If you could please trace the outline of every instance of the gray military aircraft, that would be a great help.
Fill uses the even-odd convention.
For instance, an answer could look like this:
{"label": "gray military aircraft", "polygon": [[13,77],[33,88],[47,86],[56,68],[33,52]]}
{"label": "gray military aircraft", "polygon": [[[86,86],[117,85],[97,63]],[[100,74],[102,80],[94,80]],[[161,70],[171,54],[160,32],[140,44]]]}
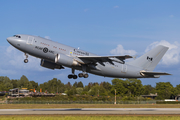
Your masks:
{"label": "gray military aircraft", "polygon": [[[72,69],[72,74],[69,74],[68,77],[69,79],[74,78],[72,79],[77,79],[77,77],[82,77],[86,78],[88,77],[88,73],[91,73],[97,75],[106,77],[121,78],[157,78],[161,76],[159,75],[171,75],[167,73],[157,72],[153,72],[154,69],[168,49],[169,48],[161,45],[160,45],[138,58],[132,61],[127,62],[125,63],[126,58],[127,59],[131,58],[133,57],[128,55],[122,56],[99,56],[85,51],[68,46],[55,42],[52,41],[48,39],[37,36],[18,34],[19,35],[15,35],[12,37],[8,37],[7,40],[10,44],[19,50],[25,53],[26,59],[24,59],[25,64],[26,63],[28,62],[28,55],[32,55],[33,56],[41,59],[41,61],[40,65],[47,68],[52,69],[64,69],[64,67],[68,67]],[[79,70],[83,72],[76,75],[75,74],[75,70]]]}

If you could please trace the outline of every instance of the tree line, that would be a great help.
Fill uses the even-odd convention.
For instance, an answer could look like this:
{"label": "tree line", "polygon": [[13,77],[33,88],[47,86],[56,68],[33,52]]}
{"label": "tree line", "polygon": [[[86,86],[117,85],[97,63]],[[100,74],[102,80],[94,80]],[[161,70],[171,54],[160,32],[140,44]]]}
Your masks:
{"label": "tree line", "polygon": [[69,82],[66,84],[62,83],[60,79],[54,78],[53,79],[43,83],[44,84],[38,84],[37,82],[33,81],[29,81],[27,77],[23,75],[20,79],[13,79],[11,80],[7,77],[1,76],[0,79],[0,91],[9,91],[9,89],[18,88],[27,88],[28,90],[32,89],[36,89],[36,91],[40,91],[42,88],[42,92],[55,93],[65,93],[69,96],[75,95],[79,95],[100,96],[114,96],[115,94],[115,88],[116,90],[116,95],[123,98],[124,99],[130,100],[135,97],[140,97],[140,95],[149,95],[150,93],[155,94],[156,92],[158,96],[155,98],[160,100],[163,99],[168,99],[173,98],[178,95],[180,94],[180,84],[175,87],[169,82],[162,82],[156,83],[156,84],[155,88],[150,85],[142,85],[142,84],[141,80],[137,79],[128,79],[124,80],[115,78],[110,82],[112,83],[107,82],[103,82],[99,83],[95,82],[93,83],[91,82],[87,84],[89,85],[83,85],[82,81],[78,82],[74,82],[74,85]]}

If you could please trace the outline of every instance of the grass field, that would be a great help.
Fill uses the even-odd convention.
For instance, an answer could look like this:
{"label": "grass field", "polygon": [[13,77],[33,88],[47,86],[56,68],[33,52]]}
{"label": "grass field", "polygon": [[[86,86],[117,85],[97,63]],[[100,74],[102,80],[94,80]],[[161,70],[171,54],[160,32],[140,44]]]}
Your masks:
{"label": "grass field", "polygon": [[46,104],[0,104],[0,109],[24,109],[41,108],[180,108],[180,104],[116,104],[118,105],[110,104],[48,104],[50,105]]}
{"label": "grass field", "polygon": [[31,119],[36,120],[176,120],[180,119],[180,116],[69,116],[55,115],[49,116],[33,115],[15,115],[11,116],[0,116],[0,120],[13,120],[11,119],[16,120],[33,120]]}

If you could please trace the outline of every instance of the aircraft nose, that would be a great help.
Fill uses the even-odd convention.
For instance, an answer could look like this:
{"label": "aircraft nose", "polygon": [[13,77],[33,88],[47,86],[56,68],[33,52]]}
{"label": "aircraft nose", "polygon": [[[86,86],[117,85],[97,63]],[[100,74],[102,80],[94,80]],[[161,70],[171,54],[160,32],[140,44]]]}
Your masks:
{"label": "aircraft nose", "polygon": [[8,37],[7,40],[9,43],[12,43],[13,40],[12,37]]}
{"label": "aircraft nose", "polygon": [[14,46],[15,45],[17,44],[17,40],[13,37],[8,37],[7,40],[10,44]]}

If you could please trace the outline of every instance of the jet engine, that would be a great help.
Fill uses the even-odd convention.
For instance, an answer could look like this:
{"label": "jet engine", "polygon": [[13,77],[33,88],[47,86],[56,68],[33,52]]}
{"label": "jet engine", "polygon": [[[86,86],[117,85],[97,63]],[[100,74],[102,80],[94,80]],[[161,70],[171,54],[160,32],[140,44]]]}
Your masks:
{"label": "jet engine", "polygon": [[41,65],[40,63],[41,66],[46,68],[53,69],[53,70],[56,69],[63,69],[65,68],[61,65],[59,65],[55,63],[42,59],[41,60]]}
{"label": "jet engine", "polygon": [[75,60],[74,59],[74,58],[68,56],[63,54],[57,54],[55,58],[55,62],[56,64],[60,64],[68,67],[75,66],[80,66],[80,64]]}

